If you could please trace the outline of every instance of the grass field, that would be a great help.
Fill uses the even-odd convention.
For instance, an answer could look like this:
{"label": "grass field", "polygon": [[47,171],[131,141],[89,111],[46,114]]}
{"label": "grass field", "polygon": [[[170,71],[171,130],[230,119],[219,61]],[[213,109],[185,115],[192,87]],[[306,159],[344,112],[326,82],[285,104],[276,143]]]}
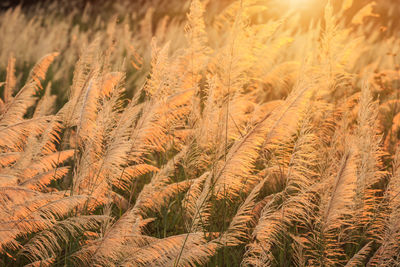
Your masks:
{"label": "grass field", "polygon": [[55,1],[3,8],[0,16],[0,266],[400,266],[400,73],[398,25],[394,19],[399,9],[395,1],[240,0],[212,1],[203,0],[181,1],[121,1],[88,2]]}

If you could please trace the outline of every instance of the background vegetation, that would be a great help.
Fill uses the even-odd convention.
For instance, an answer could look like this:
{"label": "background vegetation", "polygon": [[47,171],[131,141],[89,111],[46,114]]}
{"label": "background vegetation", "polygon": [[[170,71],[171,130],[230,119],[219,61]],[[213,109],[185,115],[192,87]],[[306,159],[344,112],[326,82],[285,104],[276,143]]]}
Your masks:
{"label": "background vegetation", "polygon": [[400,153],[397,149],[400,135],[399,66],[399,41],[396,24],[392,19],[398,8],[398,4],[385,1],[333,1],[321,4],[321,12],[309,9],[313,0],[261,1],[257,0],[217,1],[194,0],[189,2],[167,1],[108,2],[102,5],[58,1],[5,8],[0,15],[0,135],[0,266],[359,266],[398,266],[400,261]]}

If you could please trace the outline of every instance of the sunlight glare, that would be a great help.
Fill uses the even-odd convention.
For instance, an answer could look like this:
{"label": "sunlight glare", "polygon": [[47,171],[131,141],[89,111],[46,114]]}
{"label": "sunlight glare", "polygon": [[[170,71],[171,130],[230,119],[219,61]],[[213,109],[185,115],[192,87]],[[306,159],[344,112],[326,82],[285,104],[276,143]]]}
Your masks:
{"label": "sunlight glare", "polygon": [[288,3],[291,8],[296,9],[306,9],[311,8],[314,3],[315,5],[315,0],[287,0]]}

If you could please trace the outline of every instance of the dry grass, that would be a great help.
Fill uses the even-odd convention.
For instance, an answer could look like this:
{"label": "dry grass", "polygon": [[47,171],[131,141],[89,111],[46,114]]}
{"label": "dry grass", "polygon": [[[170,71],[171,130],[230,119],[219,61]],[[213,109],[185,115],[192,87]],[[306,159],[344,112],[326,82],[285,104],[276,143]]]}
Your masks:
{"label": "dry grass", "polygon": [[334,9],[328,2],[322,19],[302,28],[299,17],[289,13],[276,20],[264,17],[265,3],[255,0],[234,1],[226,6],[199,0],[192,0],[191,5],[179,7],[188,12],[186,18],[166,16],[151,2],[134,14],[124,4],[114,4],[111,14],[95,16],[91,7],[65,15],[61,21],[54,6],[27,11],[12,9],[0,14],[0,77],[3,81],[0,90],[0,266],[348,266],[398,266],[400,259],[400,153],[398,147],[400,132],[399,84],[400,76],[397,58],[400,43],[396,36],[384,35],[375,24],[365,22],[373,15],[371,3],[345,23],[344,15],[353,1],[344,1],[342,8]]}

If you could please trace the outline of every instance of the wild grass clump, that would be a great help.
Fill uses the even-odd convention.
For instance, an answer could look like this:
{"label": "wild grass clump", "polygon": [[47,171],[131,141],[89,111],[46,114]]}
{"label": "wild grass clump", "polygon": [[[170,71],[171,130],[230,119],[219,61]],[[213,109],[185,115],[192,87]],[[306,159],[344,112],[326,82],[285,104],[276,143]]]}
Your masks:
{"label": "wild grass clump", "polygon": [[367,35],[364,30],[378,26],[362,22],[366,17],[373,16],[371,4],[357,13],[351,23],[344,16],[352,1],[345,1],[341,8],[335,9],[328,2],[322,19],[300,30],[298,17],[289,15],[273,21],[262,16],[266,4],[248,0],[234,1],[225,6],[198,0],[191,0],[185,20],[162,15],[155,4],[149,3],[147,11],[130,14],[120,6],[116,5],[112,18],[94,17],[90,8],[59,18],[38,8],[35,15],[18,8],[8,10],[0,16],[0,30],[4,40],[0,44],[0,126],[0,265],[9,266],[362,266],[398,266],[400,259],[400,153],[398,148],[400,128],[398,51],[399,41],[395,36]]}

